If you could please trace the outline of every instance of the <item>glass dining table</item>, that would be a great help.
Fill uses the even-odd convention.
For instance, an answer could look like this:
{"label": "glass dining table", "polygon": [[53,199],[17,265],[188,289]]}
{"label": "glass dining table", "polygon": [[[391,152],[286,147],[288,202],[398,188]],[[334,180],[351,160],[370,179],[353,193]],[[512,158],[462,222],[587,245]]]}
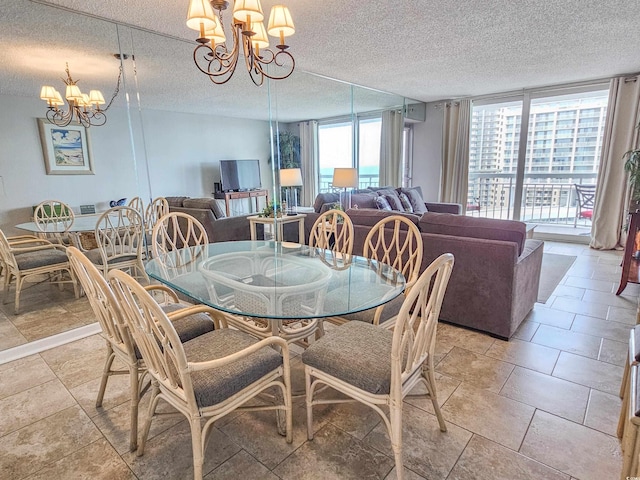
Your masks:
{"label": "glass dining table", "polygon": [[388,265],[359,256],[335,257],[329,252],[294,243],[269,241],[235,241],[212,243],[207,245],[178,249],[147,261],[145,268],[148,275],[195,301],[230,314],[269,320],[310,319],[340,316],[377,307],[399,296],[405,289],[405,279],[401,273]]}

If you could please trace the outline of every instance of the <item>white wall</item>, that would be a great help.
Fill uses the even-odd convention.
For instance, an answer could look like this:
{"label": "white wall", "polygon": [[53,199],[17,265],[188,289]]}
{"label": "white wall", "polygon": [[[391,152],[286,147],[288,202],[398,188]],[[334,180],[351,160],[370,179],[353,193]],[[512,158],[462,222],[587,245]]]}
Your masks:
{"label": "white wall", "polygon": [[443,113],[441,104],[429,103],[427,107],[425,122],[413,124],[413,145],[412,186],[421,186],[426,201],[440,201],[440,181],[442,169],[441,163],[442,153],[442,131]]}
{"label": "white wall", "polygon": [[142,113],[144,125],[141,129],[139,118],[133,117],[133,133],[135,140],[135,156],[126,109],[110,108],[106,125],[88,128],[95,175],[47,175],[38,131],[37,118],[43,118],[47,107],[38,99],[0,95],[0,221],[0,228],[8,234],[20,233],[12,226],[30,220],[32,206],[46,199],[59,199],[78,211],[81,204],[95,204],[97,210],[105,210],[110,200],[139,195],[149,199],[145,162],[148,158],[152,196],[186,195],[193,197],[212,195],[214,182],[219,181],[218,160],[223,159],[257,158],[261,160],[263,185],[272,189],[272,175],[266,160],[269,155],[269,127],[267,122],[168,112],[148,111]]}

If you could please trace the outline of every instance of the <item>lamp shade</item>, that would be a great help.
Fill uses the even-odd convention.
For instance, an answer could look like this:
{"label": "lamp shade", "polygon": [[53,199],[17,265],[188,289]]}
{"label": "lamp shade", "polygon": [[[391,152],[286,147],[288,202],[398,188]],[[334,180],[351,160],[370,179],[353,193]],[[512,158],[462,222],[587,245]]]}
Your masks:
{"label": "lamp shade", "polygon": [[211,39],[212,46],[226,42],[226,38],[224,30],[220,22],[216,22],[216,27],[213,29],[205,31],[205,38]]}
{"label": "lamp shade", "polygon": [[217,23],[213,9],[209,0],[191,0],[189,4],[186,23],[189,28],[198,31],[213,30]]}
{"label": "lamp shade", "polygon": [[48,101],[55,100],[55,88],[51,86],[43,86],[41,87],[40,98],[43,100]]}
{"label": "lamp shade", "polygon": [[258,48],[263,49],[269,47],[269,42],[265,28],[263,22],[256,22],[252,24],[252,31],[256,34],[251,37],[251,41],[254,48]]}
{"label": "lamp shade", "polygon": [[259,0],[234,0],[233,17],[237,20],[244,23],[252,22],[260,22],[264,20],[264,14]]}
{"label": "lamp shade", "polygon": [[97,106],[99,105],[103,105],[106,103],[104,99],[103,95],[100,90],[91,90],[89,94],[89,103]]}
{"label": "lamp shade", "polygon": [[54,89],[55,99],[51,101],[51,104],[54,106],[61,106],[65,103],[64,102],[62,99],[60,92]]}
{"label": "lamp shade", "polygon": [[292,168],[288,169],[280,169],[280,186],[285,187],[302,186],[303,182],[300,168]]}
{"label": "lamp shade", "polygon": [[333,187],[344,188],[354,188],[358,186],[358,170],[355,168],[335,168],[332,183]]}
{"label": "lamp shade", "polygon": [[74,100],[81,101],[82,99],[82,94],[78,86],[74,84],[68,84],[66,88],[66,92],[65,97],[68,100]]}
{"label": "lamp shade", "polygon": [[267,32],[271,35],[278,37],[280,36],[285,37],[293,35],[295,32],[295,28],[289,9],[283,5],[275,5],[271,9]]}

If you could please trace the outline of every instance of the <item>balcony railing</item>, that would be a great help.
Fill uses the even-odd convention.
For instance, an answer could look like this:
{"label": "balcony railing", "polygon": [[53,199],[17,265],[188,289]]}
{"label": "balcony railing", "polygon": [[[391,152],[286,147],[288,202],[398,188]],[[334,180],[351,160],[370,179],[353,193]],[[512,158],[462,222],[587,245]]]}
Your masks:
{"label": "balcony railing", "polygon": [[[533,223],[542,223],[558,225],[574,225],[577,209],[577,202],[575,184],[594,185],[597,177],[597,173],[553,173],[525,174],[522,198],[520,220]],[[511,174],[485,173],[469,173],[469,186],[467,215],[478,216],[489,218],[504,219],[512,219],[515,202],[515,175]],[[581,219],[581,223],[589,222]]]}

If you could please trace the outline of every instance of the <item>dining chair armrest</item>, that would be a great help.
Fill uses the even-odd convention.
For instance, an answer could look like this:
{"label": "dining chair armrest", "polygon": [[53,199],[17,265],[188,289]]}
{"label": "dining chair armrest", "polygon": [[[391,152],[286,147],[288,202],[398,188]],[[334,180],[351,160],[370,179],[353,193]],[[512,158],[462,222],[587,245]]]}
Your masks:
{"label": "dining chair armrest", "polygon": [[21,239],[12,241],[11,239],[8,244],[12,247],[18,247],[21,245],[35,244],[46,245],[53,245],[53,243],[48,240],[39,238],[30,238],[26,239]]}
{"label": "dining chair armrest", "polygon": [[227,322],[224,314],[206,305],[196,305],[193,306],[182,308],[173,312],[167,313],[167,317],[172,321],[196,314],[201,313],[207,314],[212,320],[216,329],[227,328]]}
{"label": "dining chair armrest", "polygon": [[143,288],[153,296],[154,293],[161,292],[173,302],[171,303],[180,303],[176,293],[170,288],[164,285],[148,285]]}
{"label": "dining chair armrest", "polygon": [[289,368],[289,347],[287,342],[282,338],[277,336],[273,336],[264,339],[250,346],[231,355],[218,359],[200,362],[187,362],[187,368],[189,372],[193,372],[218,368],[246,357],[267,346],[275,346],[279,347],[283,358],[283,362],[285,369]]}
{"label": "dining chair armrest", "polygon": [[66,249],[64,246],[55,244],[48,243],[46,244],[33,246],[31,247],[12,247],[11,249],[12,253],[16,254],[36,251],[50,250],[53,249],[57,250],[66,251]]}

